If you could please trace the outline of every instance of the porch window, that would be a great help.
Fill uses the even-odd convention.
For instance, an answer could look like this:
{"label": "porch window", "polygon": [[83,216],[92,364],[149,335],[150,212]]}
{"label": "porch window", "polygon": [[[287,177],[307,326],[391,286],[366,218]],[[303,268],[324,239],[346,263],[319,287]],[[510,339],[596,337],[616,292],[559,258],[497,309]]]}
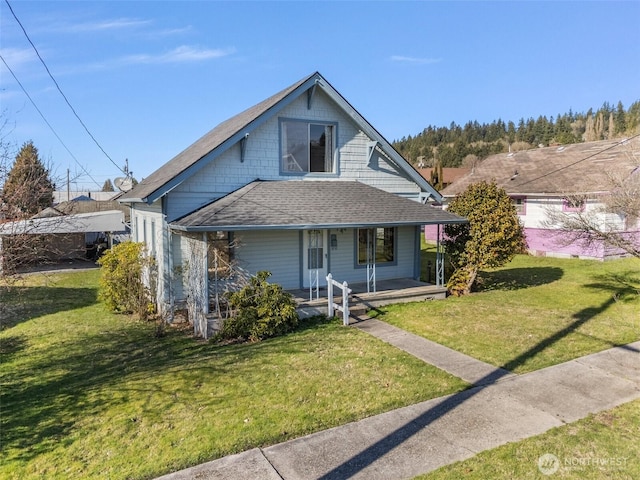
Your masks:
{"label": "porch window", "polygon": [[357,234],[357,261],[358,265],[366,265],[369,263],[382,264],[393,263],[395,260],[395,246],[396,228],[371,228],[369,229],[358,229]]}
{"label": "porch window", "polygon": [[233,260],[233,253],[231,233],[227,231],[207,232],[207,244],[208,250],[207,254],[208,266],[208,272],[210,277],[224,278],[231,273]]}
{"label": "porch window", "polygon": [[335,125],[326,123],[313,123],[304,121],[282,120],[280,125],[281,135],[281,151],[282,155],[281,172],[286,173],[298,174],[311,173],[334,173],[335,169],[334,153],[335,149]]}

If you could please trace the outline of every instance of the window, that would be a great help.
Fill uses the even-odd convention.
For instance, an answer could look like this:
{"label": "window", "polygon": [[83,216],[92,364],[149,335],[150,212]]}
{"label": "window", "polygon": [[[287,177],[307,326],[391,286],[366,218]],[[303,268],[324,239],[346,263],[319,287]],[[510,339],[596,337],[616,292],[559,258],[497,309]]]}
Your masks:
{"label": "window", "polygon": [[395,260],[395,228],[372,228],[370,229],[358,229],[357,234],[357,261],[358,265],[365,265],[375,259],[375,264],[393,263]]}
{"label": "window", "polygon": [[562,209],[563,212],[580,212],[584,210],[585,206],[585,202],[584,198],[574,197],[567,197],[563,198],[563,202]]}
{"label": "window", "polygon": [[512,204],[513,204],[515,208],[518,215],[525,215],[526,213],[526,197],[511,197]]}
{"label": "window", "polygon": [[151,244],[150,248],[150,252],[151,256],[155,256],[156,252],[156,238],[155,225],[155,221],[151,219],[150,236]]}
{"label": "window", "polygon": [[283,120],[281,124],[281,144],[282,158],[281,171],[287,173],[333,173],[335,169],[334,153],[335,147],[335,124],[313,123],[303,121]]}

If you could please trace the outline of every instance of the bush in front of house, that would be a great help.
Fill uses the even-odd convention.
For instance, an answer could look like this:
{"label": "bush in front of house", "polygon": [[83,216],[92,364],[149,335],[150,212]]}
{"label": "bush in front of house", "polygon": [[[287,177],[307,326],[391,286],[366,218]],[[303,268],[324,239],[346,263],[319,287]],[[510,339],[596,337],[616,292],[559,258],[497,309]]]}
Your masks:
{"label": "bush in front of house", "polygon": [[228,294],[228,301],[233,315],[225,320],[221,330],[217,335],[218,339],[258,341],[267,338],[285,334],[295,329],[298,324],[298,316],[296,310],[296,304],[291,294],[284,291],[280,285],[268,283],[267,280],[271,273],[266,271],[259,271],[256,276],[251,278],[248,285],[238,291]]}
{"label": "bush in front of house", "polygon": [[147,319],[153,314],[155,310],[150,289],[143,280],[143,275],[147,275],[150,284],[153,276],[153,259],[144,256],[144,244],[127,241],[114,246],[105,252],[97,262],[101,267],[100,289],[99,297],[105,304],[110,311],[118,313],[136,314],[143,319]]}

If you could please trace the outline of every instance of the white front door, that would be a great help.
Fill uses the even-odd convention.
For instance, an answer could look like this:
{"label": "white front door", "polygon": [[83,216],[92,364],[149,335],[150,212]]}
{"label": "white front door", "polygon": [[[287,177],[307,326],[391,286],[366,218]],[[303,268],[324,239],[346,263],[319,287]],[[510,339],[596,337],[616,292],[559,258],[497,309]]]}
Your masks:
{"label": "white front door", "polygon": [[304,237],[303,242],[303,286],[311,289],[322,286],[326,286],[326,277],[328,273],[328,230],[307,230],[303,232]]}

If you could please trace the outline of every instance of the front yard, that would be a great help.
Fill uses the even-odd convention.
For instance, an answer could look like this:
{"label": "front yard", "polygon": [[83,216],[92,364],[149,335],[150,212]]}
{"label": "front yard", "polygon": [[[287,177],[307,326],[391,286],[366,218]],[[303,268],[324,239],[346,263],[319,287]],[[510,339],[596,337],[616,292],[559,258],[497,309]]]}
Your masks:
{"label": "front yard", "polygon": [[427,302],[395,305],[384,307],[373,313],[379,319],[494,365],[518,373],[523,373],[560,363],[614,346],[629,343],[640,339],[640,259],[624,259],[604,262],[524,256],[520,255],[505,267],[494,271],[481,273],[483,284],[478,293],[462,298],[449,297],[445,302]]}
{"label": "front yard", "polygon": [[166,337],[155,338],[155,325],[108,313],[96,299],[98,271],[30,277],[28,285],[17,289],[0,288],[2,311],[0,338],[2,361],[0,368],[0,478],[14,479],[37,478],[148,478],[253,447],[267,445],[466,388],[465,383],[355,329],[345,328],[338,322],[308,324],[293,334],[255,344],[217,346],[192,339],[188,333],[170,328]]}
{"label": "front yard", "polygon": [[[169,328],[166,336],[157,338],[155,325],[108,313],[97,299],[98,270],[29,278],[24,287],[0,288],[0,478],[149,478],[249,448],[268,445],[400,407],[465,389],[467,384],[355,329],[342,327],[339,321],[307,323],[290,335],[253,344],[219,346],[196,340],[178,328]],[[520,256],[505,268],[486,274],[482,292],[466,297],[385,307],[376,312],[381,319],[518,374],[640,339],[640,260],[623,260],[603,263]],[[506,446],[480,455],[478,461],[438,473],[445,478],[458,478],[463,473],[509,478],[515,466],[504,459],[514,454],[529,461],[545,449],[568,455],[579,450],[561,450],[566,437],[553,431],[546,433],[545,443],[522,447]],[[586,441],[604,442],[604,453],[620,444],[633,450],[637,437],[637,401],[629,407],[579,424],[574,432],[586,432]],[[621,435],[612,437],[605,430],[608,421]],[[499,470],[488,470],[481,462],[497,463]]]}

